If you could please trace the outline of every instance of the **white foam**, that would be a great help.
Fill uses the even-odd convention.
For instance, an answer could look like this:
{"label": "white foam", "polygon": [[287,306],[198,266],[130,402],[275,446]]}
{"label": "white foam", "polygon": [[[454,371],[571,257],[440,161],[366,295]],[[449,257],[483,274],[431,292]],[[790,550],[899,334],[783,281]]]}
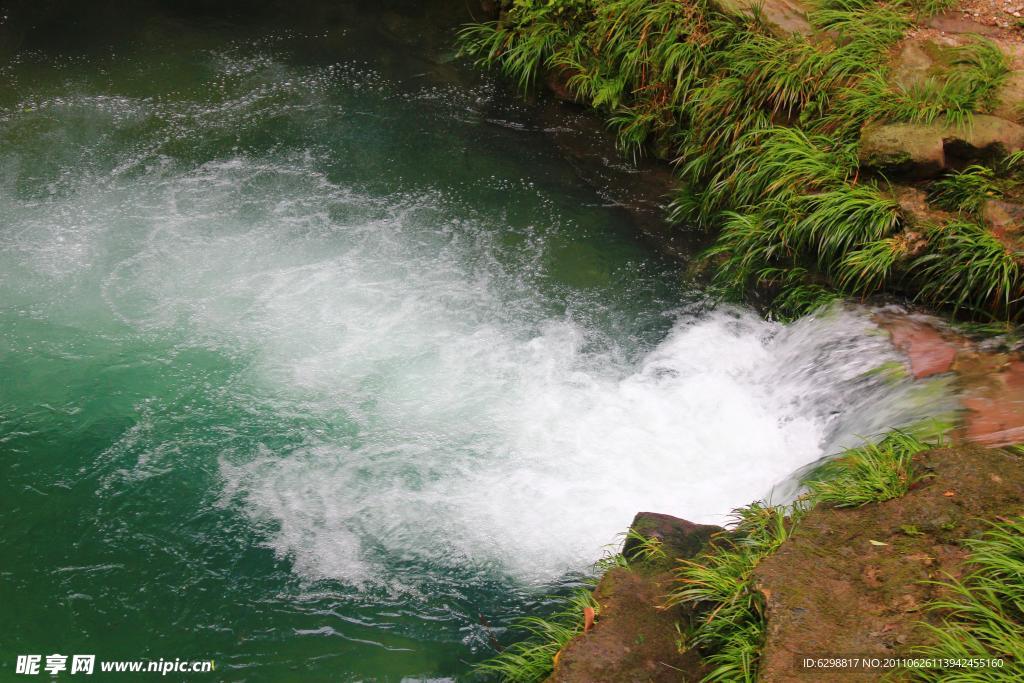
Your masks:
{"label": "white foam", "polygon": [[[790,474],[859,433],[870,434],[935,410],[913,398],[910,381],[893,383],[868,371],[898,358],[862,312],[840,310],[784,328],[740,309],[679,316],[675,326],[655,348],[579,321],[533,283],[546,249],[543,226],[508,268],[497,225],[453,213],[439,193],[374,197],[328,181],[307,152],[269,161],[240,156],[187,169],[151,156],[118,165],[133,171],[37,204],[4,200],[18,227],[3,244],[7,262],[18,262],[18,286],[69,297],[91,316],[98,301],[130,334],[186,348],[200,346],[246,365],[228,386],[197,387],[207,398],[270,423],[263,445],[240,449],[227,440],[219,464],[227,503],[263,529],[268,543],[304,577],[360,583],[388,578],[389,568],[406,561],[453,568],[482,567],[509,573],[526,582],[545,582],[588,566],[641,509],[665,512],[701,522],[723,523],[730,509],[767,495]],[[155,459],[177,457],[178,450],[149,445]],[[140,459],[140,468],[154,472],[174,463]],[[579,306],[600,307],[602,302],[579,295]],[[246,107],[241,97],[229,109]]]}

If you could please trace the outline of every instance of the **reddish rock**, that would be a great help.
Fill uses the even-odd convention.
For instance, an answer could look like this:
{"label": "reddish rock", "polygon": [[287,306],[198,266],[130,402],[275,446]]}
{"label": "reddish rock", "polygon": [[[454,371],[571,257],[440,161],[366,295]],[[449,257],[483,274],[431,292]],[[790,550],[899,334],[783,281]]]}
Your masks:
{"label": "reddish rock", "polygon": [[615,568],[605,573],[594,594],[601,607],[596,623],[592,629],[569,642],[557,656],[555,668],[547,683],[595,683],[599,681],[614,681],[624,683],[677,683],[681,681],[699,681],[705,672],[699,654],[690,650],[680,651],[676,641],[676,624],[687,617],[680,608],[661,609],[664,596],[671,589],[672,577],[670,573],[652,575],[623,568]]}
{"label": "reddish rock", "polygon": [[1024,361],[1018,358],[1010,359],[994,368],[999,357],[975,357],[964,371],[963,376],[966,386],[963,402],[967,410],[961,435],[964,439],[991,446],[1002,446],[1024,443]]}
{"label": "reddish rock", "polygon": [[877,318],[880,325],[890,333],[892,343],[897,349],[906,354],[910,362],[912,375],[918,379],[951,371],[957,355],[957,346],[950,342],[934,327],[923,321],[907,316]]}

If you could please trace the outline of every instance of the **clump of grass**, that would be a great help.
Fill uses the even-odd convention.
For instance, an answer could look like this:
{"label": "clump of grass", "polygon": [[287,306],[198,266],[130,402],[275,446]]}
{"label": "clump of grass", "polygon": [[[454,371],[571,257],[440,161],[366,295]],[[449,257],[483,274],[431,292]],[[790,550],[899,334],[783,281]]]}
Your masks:
{"label": "clump of grass", "polygon": [[925,681],[1015,681],[1024,680],[1024,516],[993,524],[981,538],[963,540],[971,554],[968,563],[969,573],[963,580],[938,583],[951,593],[951,597],[930,603],[929,609],[948,613],[940,626],[924,625],[934,637],[935,644],[916,649],[915,656],[951,660],[988,659],[1002,659],[1003,666],[956,670],[955,676],[950,669],[938,668],[933,669],[917,668],[907,672],[914,680]]}
{"label": "clump of grass", "polygon": [[996,183],[995,173],[992,169],[979,165],[972,165],[960,171],[956,171],[934,182],[930,188],[929,199],[932,204],[946,210],[975,216],[979,216],[984,203],[990,198],[999,198],[1002,194]]}
{"label": "clump of grass", "polygon": [[912,463],[913,455],[933,447],[910,434],[900,431],[892,431],[877,444],[866,444],[858,448],[847,450],[839,457],[818,468],[805,484],[810,492],[810,499],[815,502],[841,507],[858,507],[903,496],[915,481]]}
{"label": "clump of grass", "polygon": [[625,539],[633,541],[627,561],[637,561],[643,563],[657,563],[666,561],[669,559],[663,543],[661,539],[654,536],[647,536],[639,532],[632,528],[625,533]]}
{"label": "clump of grass", "polygon": [[964,308],[977,313],[988,311],[1011,318],[1019,313],[1019,304],[1024,296],[1024,277],[1022,277],[1021,252],[1014,252],[984,227],[967,221],[958,221],[932,228],[927,236],[930,243],[929,250],[914,260],[915,277],[920,281],[919,298],[938,306],[949,307],[955,313]]}
{"label": "clump of grass", "polygon": [[696,626],[685,637],[687,646],[699,648],[711,669],[702,681],[752,681],[756,680],[758,660],[764,640],[765,620],[764,598],[754,585],[753,570],[762,559],[776,550],[788,537],[803,508],[772,507],[759,502],[734,511],[735,527],[729,534],[719,537],[711,547],[695,559],[683,561],[678,571],[676,587],[667,598],[667,605],[686,604],[692,606],[697,614]]}
{"label": "clump of grass", "polygon": [[841,262],[838,269],[838,282],[842,288],[853,293],[865,295],[879,290],[887,283],[892,281],[894,272],[908,256],[913,248],[909,237],[905,234],[865,243],[857,249],[848,252]]}
{"label": "clump of grass", "polygon": [[526,634],[524,639],[511,645],[494,657],[479,664],[474,669],[477,674],[496,677],[505,683],[538,683],[547,679],[554,667],[554,659],[557,653],[584,628],[584,608],[593,608],[597,614],[601,608],[590,590],[582,589],[572,594],[566,601],[563,609],[547,617],[525,617],[518,620],[514,627]]}

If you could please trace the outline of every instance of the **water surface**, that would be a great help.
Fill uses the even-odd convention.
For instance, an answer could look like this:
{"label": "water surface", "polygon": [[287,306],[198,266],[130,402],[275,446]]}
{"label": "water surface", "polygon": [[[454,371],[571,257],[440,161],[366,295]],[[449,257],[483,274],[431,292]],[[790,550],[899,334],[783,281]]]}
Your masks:
{"label": "water surface", "polygon": [[547,595],[575,586],[639,509],[723,524],[731,508],[768,495],[794,471],[851,440],[934,411],[942,387],[914,385],[883,369],[902,362],[862,311],[839,310],[783,328],[740,308],[710,309],[684,269],[638,238],[636,218],[608,202],[615,189],[589,186],[556,151],[536,111],[455,61],[436,17],[401,11],[400,3],[332,3],[315,14],[270,21],[159,13],[112,24],[106,40],[57,28],[50,43],[34,35],[0,73],[11,86],[0,93],[0,580],[0,657],[8,674],[17,653],[95,653],[101,658],[216,659],[218,681],[455,679],[488,653],[513,616],[546,610]]}

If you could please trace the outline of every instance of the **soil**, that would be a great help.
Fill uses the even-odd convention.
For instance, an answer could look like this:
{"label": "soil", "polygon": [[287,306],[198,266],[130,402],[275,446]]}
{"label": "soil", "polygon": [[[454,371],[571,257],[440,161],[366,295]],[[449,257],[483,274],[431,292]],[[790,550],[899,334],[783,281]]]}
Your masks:
{"label": "soil", "polygon": [[765,682],[798,680],[851,682],[881,679],[880,671],[833,671],[801,669],[800,662],[803,656],[856,656],[889,657],[908,653],[911,647],[930,641],[922,621],[936,623],[941,615],[924,611],[923,604],[938,597],[944,589],[920,582],[962,576],[967,552],[958,540],[984,531],[987,521],[1024,512],[1024,458],[1005,451],[966,446],[923,453],[916,458],[916,469],[925,475],[905,497],[856,509],[818,507],[808,513],[789,540],[773,555],[765,559],[754,572],[767,602],[767,639],[761,660],[759,680]]}

